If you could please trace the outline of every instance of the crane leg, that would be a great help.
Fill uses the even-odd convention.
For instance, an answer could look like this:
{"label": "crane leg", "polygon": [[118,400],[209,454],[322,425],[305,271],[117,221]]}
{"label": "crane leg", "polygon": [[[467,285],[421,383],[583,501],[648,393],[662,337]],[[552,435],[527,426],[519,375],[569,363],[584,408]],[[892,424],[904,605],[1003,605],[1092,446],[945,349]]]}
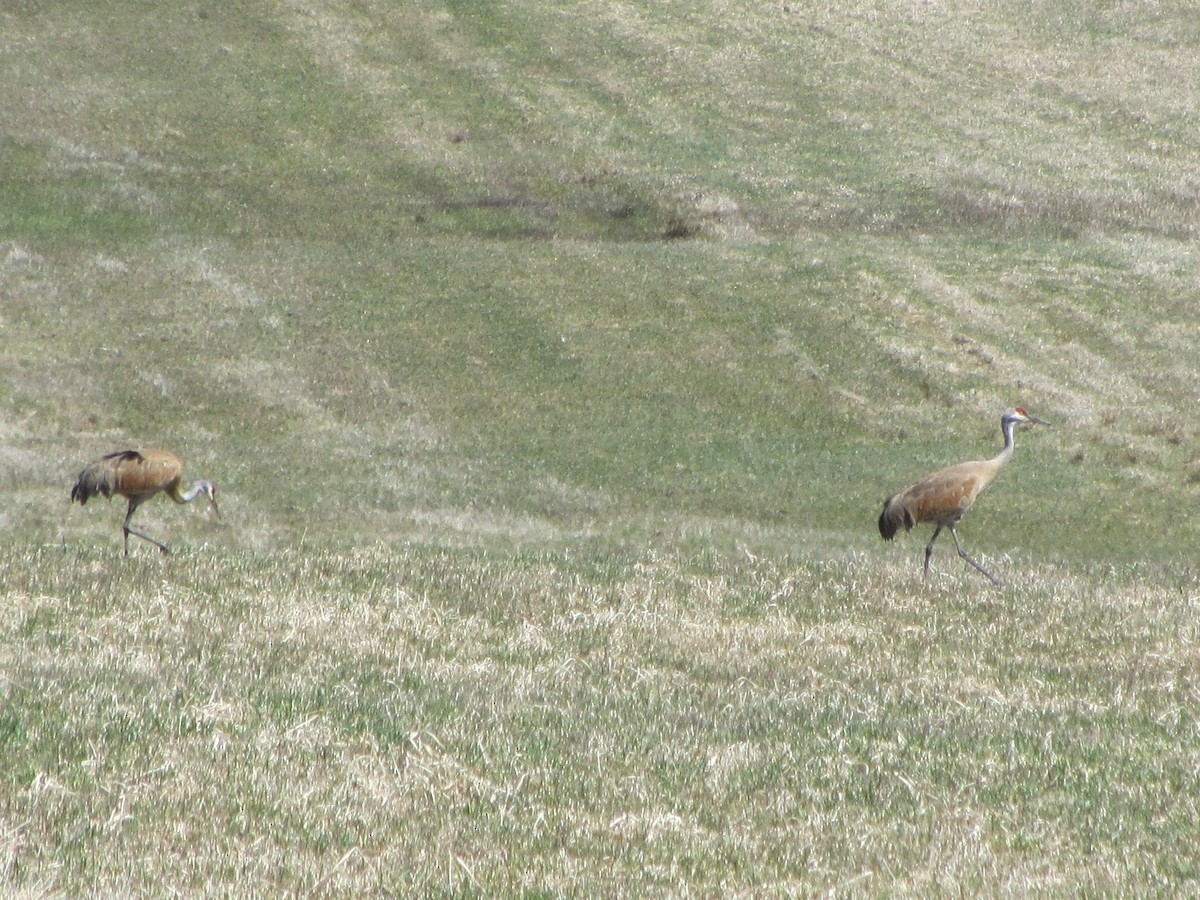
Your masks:
{"label": "crane leg", "polygon": [[128,543],[130,535],[136,536],[153,544],[160,549],[163,554],[169,555],[171,551],[168,546],[141,532],[127,526],[123,528],[125,540],[125,556],[129,555]]}
{"label": "crane leg", "polygon": [[924,576],[927,580],[929,573],[930,561],[933,551],[933,546],[943,527],[939,522],[932,536],[925,549],[924,572]]}
{"label": "crane leg", "polygon": [[123,525],[124,543],[125,556],[129,556],[129,536],[133,535],[149,542],[158,547],[163,554],[170,555],[170,550],[166,545],[143,533],[132,528],[129,523],[134,512],[139,504],[131,500],[129,506]]}
{"label": "crane leg", "polygon": [[1002,587],[1002,583],[993,575],[979,563],[966,554],[962,548],[957,537],[955,528],[951,525],[950,530],[955,542],[958,554],[963,559],[984,575],[997,587]]}

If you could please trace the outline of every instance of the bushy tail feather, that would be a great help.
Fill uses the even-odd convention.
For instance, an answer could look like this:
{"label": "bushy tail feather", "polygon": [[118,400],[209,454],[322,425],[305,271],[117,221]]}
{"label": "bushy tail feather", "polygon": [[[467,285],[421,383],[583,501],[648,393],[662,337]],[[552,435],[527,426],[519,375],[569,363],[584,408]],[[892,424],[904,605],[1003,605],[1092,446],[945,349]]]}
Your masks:
{"label": "bushy tail feather", "polygon": [[110,470],[99,462],[90,465],[81,471],[77,481],[71,491],[71,500],[76,501],[83,505],[92,497],[101,494],[107,497],[111,496]]}
{"label": "bushy tail feather", "polygon": [[92,497],[99,495],[110,498],[116,487],[114,482],[117,465],[124,460],[141,456],[136,451],[126,450],[109,454],[91,463],[81,471],[71,493],[71,500],[76,501],[83,505]]}
{"label": "bushy tail feather", "polygon": [[908,511],[895,495],[886,499],[878,521],[880,533],[884,540],[892,540],[902,526],[908,532],[913,526],[912,518]]}

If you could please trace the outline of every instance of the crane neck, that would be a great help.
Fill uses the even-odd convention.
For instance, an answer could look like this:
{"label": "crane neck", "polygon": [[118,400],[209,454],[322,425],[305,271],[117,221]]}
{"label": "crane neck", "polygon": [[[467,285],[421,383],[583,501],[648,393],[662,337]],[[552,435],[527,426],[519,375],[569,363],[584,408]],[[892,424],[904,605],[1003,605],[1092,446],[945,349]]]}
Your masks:
{"label": "crane neck", "polygon": [[191,502],[197,496],[202,493],[207,491],[210,483],[202,479],[191,484],[182,495],[182,502]]}
{"label": "crane neck", "polygon": [[1014,429],[1017,422],[1013,419],[1004,419],[1002,422],[1002,431],[1004,439],[1004,444],[1003,448],[994,460],[998,466],[1002,466],[1010,460],[1013,454],[1015,446],[1014,437]]}

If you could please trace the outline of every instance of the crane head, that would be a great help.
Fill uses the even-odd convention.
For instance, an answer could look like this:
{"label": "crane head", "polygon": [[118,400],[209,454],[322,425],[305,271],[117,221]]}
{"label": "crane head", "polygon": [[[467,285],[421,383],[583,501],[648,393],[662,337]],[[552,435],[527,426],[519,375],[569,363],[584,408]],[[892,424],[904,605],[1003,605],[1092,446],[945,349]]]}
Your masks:
{"label": "crane head", "polygon": [[1049,425],[1046,421],[1027,413],[1023,407],[1016,407],[1006,410],[1002,415],[1002,424],[1007,424],[1007,422]]}
{"label": "crane head", "polygon": [[217,486],[213,483],[208,481],[204,481],[200,483],[201,492],[209,498],[211,507],[219,519],[220,515],[216,497],[217,491]]}

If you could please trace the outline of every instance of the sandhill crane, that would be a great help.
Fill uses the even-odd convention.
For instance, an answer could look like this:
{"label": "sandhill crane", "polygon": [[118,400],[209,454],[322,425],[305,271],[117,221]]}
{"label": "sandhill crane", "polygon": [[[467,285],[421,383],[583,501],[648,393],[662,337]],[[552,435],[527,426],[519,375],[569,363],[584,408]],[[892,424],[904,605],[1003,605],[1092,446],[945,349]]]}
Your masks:
{"label": "sandhill crane", "polygon": [[216,485],[206,480],[195,481],[186,490],[182,490],[182,478],[183,464],[175,454],[160,449],[151,449],[142,451],[126,450],[107,454],[86,466],[81,472],[71,492],[71,500],[84,505],[88,499],[99,494],[109,498],[115,493],[128,498],[128,508],[123,524],[125,555],[129,555],[129,538],[131,534],[155,545],[165,554],[171,553],[167,546],[130,526],[131,517],[140,505],[159,492],[165,492],[176,504],[188,503],[202,493],[209,498],[213,511],[219,515],[216,499]]}
{"label": "sandhill crane", "polygon": [[936,522],[936,527],[925,549],[924,573],[927,578],[934,544],[943,528],[948,528],[955,542],[958,555],[1000,587],[1001,582],[979,563],[965,553],[957,537],[956,525],[980,493],[996,476],[1013,455],[1014,448],[1013,429],[1019,423],[1048,425],[1045,421],[1029,414],[1021,407],[1007,409],[1000,417],[1005,446],[998,455],[989,460],[965,462],[936,471],[906,490],[887,498],[878,522],[880,533],[885,540],[892,540],[901,526],[907,531],[924,522]]}

